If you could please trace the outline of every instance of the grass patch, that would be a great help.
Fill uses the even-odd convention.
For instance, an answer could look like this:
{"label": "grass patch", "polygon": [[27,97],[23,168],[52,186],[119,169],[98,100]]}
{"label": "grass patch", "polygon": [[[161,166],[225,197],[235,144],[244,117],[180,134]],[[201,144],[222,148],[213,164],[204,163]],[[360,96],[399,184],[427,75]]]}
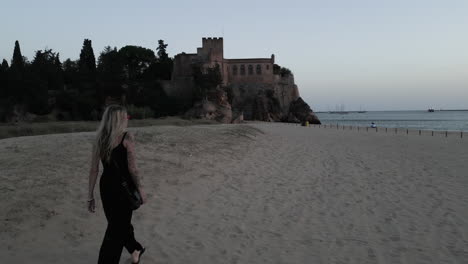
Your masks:
{"label": "grass patch", "polygon": [[[25,123],[19,123],[15,125],[3,123],[0,123],[0,139],[16,137],[63,133],[86,132],[96,131],[99,125],[100,121],[59,121],[55,122],[47,122]],[[206,124],[219,124],[218,122],[209,120],[194,119],[190,120],[184,119],[177,117],[164,117],[166,118],[150,119],[141,119],[129,120],[128,126],[131,127],[160,126],[166,125],[183,126]]]}

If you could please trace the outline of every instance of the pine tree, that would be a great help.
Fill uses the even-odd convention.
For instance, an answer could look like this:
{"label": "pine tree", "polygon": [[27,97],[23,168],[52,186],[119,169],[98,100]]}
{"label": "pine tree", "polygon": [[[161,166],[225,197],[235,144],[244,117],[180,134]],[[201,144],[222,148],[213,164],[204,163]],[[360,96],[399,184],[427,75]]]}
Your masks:
{"label": "pine tree", "polygon": [[64,74],[62,66],[62,64],[59,57],[59,53],[57,53],[54,59],[54,72],[55,70],[54,79],[53,77],[54,82],[51,88],[51,89],[56,90],[63,90],[64,84]]}
{"label": "pine tree", "polygon": [[4,58],[1,65],[1,69],[5,71],[7,71],[9,67],[8,63]]}
{"label": "pine tree", "polygon": [[9,65],[8,67],[8,63],[4,58],[0,67],[0,98],[6,98],[8,95],[8,80],[7,80]]}
{"label": "pine tree", "polygon": [[20,46],[18,40],[16,40],[14,49],[13,56],[11,63],[11,69],[14,71],[18,71],[19,73],[23,73],[25,64],[25,61],[21,53]]}
{"label": "pine tree", "polygon": [[83,43],[83,46],[80,54],[79,65],[79,72],[81,76],[85,82],[94,82],[96,79],[96,62],[93,49],[91,40],[87,39],[85,39]]}
{"label": "pine tree", "polygon": [[166,50],[168,45],[169,44],[164,44],[164,40],[159,40],[158,42],[157,53],[158,57],[156,61],[150,65],[150,66],[146,74],[147,78],[152,78],[156,79],[169,80],[171,79],[173,64],[173,60],[168,55]]}
{"label": "pine tree", "polygon": [[168,45],[169,44],[164,44],[164,40],[158,40],[158,46],[157,50],[158,60],[161,62],[166,62],[168,59],[169,58],[167,52],[166,53],[166,49]]}
{"label": "pine tree", "polygon": [[24,103],[27,96],[25,91],[27,86],[26,83],[26,70],[27,63],[26,58],[22,56],[20,46],[18,41],[15,41],[15,43],[13,55],[8,73],[8,94],[12,96],[12,100],[16,103]]}

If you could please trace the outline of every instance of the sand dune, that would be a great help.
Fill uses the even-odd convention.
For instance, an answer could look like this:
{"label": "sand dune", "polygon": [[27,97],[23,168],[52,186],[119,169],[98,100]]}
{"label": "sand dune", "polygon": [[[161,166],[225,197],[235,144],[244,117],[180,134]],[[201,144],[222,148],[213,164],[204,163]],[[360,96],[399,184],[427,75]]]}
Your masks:
{"label": "sand dune", "polygon": [[[137,140],[138,164],[149,198],[148,203],[134,213],[133,221],[137,238],[148,250],[141,263],[414,263],[468,263],[468,139],[370,133],[304,127],[273,123],[250,123],[245,125],[158,126],[128,129],[135,133]],[[106,224],[98,193],[97,213],[91,214],[86,211],[87,186],[92,132],[0,139],[0,200],[3,213],[0,228],[0,256],[2,263],[96,263]],[[129,257],[124,249],[120,263],[130,263]]]}

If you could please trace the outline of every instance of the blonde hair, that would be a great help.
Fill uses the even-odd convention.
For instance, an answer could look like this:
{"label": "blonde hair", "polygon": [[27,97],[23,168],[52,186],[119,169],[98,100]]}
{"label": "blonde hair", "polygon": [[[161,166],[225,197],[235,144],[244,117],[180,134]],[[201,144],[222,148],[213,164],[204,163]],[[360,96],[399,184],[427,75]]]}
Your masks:
{"label": "blonde hair", "polygon": [[96,157],[99,157],[103,160],[109,162],[112,150],[115,146],[113,145],[120,134],[122,134],[125,128],[124,126],[125,124],[124,119],[126,116],[127,111],[125,107],[117,104],[113,104],[108,106],[107,106],[103,114],[96,136],[94,144],[94,153]]}

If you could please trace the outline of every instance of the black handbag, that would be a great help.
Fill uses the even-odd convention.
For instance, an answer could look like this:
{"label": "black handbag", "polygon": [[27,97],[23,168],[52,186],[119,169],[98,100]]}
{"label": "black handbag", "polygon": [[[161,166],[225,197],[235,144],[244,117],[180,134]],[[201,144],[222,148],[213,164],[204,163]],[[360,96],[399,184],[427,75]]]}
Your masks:
{"label": "black handbag", "polygon": [[131,175],[127,174],[128,177],[125,177],[125,175],[123,175],[122,171],[118,165],[115,161],[113,161],[116,166],[119,170],[119,174],[121,178],[121,182],[120,184],[122,188],[123,195],[129,204],[132,210],[135,210],[139,208],[142,204],[142,198],[136,186],[131,178]]}

